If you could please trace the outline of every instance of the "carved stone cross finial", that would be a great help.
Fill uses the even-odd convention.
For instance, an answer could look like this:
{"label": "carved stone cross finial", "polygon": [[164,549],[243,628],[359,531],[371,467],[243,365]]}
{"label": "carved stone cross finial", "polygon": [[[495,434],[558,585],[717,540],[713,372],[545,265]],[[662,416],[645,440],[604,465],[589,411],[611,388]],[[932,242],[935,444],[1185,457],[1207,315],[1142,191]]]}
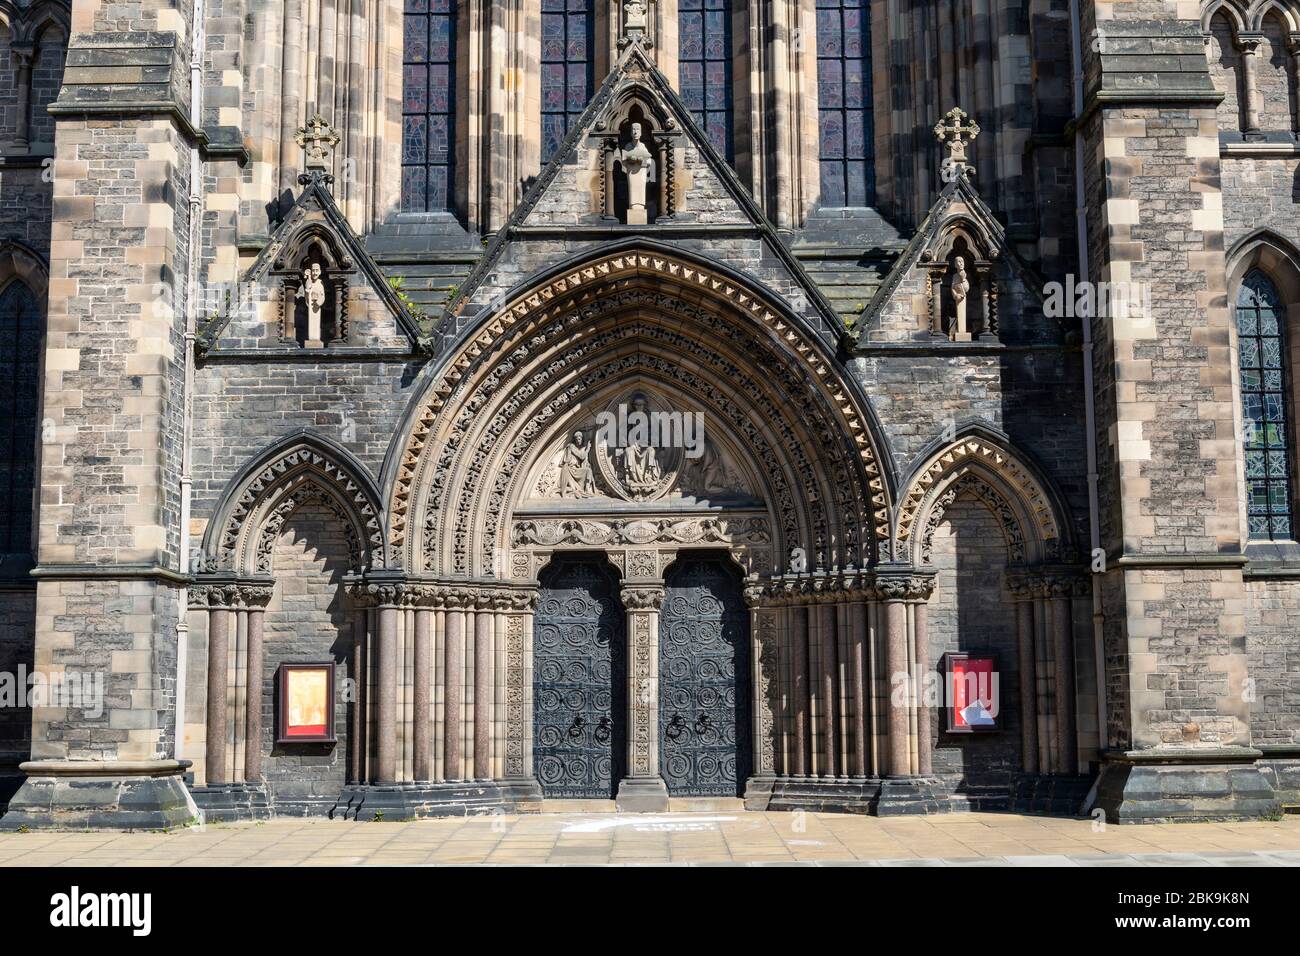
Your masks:
{"label": "carved stone cross finial", "polygon": [[626,0],[623,4],[623,35],[620,39],[620,46],[626,45],[633,37],[640,37],[645,40],[647,29],[647,0]]}
{"label": "carved stone cross finial", "polygon": [[327,169],[330,152],[341,140],[337,131],[317,112],[308,119],[305,126],[297,128],[295,140],[306,153],[305,169],[323,171]]}
{"label": "carved stone cross finial", "polygon": [[944,115],[943,119],[935,125],[934,132],[947,154],[943,163],[945,181],[950,181],[957,176],[975,172],[974,168],[969,162],[967,156],[967,147],[980,133],[980,127],[974,121],[964,122],[970,118],[960,107],[955,107]]}

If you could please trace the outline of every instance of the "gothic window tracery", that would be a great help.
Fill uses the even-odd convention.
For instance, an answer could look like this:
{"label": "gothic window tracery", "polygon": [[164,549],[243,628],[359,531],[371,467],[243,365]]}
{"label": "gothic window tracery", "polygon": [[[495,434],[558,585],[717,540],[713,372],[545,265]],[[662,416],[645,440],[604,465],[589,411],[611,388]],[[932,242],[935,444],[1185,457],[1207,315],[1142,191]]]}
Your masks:
{"label": "gothic window tracery", "polygon": [[729,162],[733,161],[732,113],[733,97],[731,67],[730,11],[727,0],[679,0],[679,80],[682,99],[697,123],[715,149]]}
{"label": "gothic window tracery", "polygon": [[541,53],[542,133],[542,163],[547,162],[559,147],[565,136],[585,108],[593,91],[594,17],[591,0],[542,0],[542,49]]}
{"label": "gothic window tracery", "polygon": [[875,195],[871,70],[870,6],[863,0],[817,0],[816,44],[817,48],[821,205],[825,207],[857,207],[874,205]]}
{"label": "gothic window tracery", "polygon": [[40,372],[40,356],[43,321],[41,311],[31,290],[21,280],[13,280],[0,294],[0,396],[7,411],[7,421],[0,428],[0,554],[26,554],[31,550]]}
{"label": "gothic window tracery", "polygon": [[423,212],[449,210],[452,206],[454,184],[455,72],[457,0],[406,0],[404,20],[403,85],[402,206],[404,211]]}
{"label": "gothic window tracery", "polygon": [[1289,392],[1286,333],[1286,312],[1275,285],[1257,268],[1246,275],[1239,288],[1236,306],[1246,483],[1248,532],[1251,539],[1268,540],[1293,538],[1293,448],[1288,410]]}

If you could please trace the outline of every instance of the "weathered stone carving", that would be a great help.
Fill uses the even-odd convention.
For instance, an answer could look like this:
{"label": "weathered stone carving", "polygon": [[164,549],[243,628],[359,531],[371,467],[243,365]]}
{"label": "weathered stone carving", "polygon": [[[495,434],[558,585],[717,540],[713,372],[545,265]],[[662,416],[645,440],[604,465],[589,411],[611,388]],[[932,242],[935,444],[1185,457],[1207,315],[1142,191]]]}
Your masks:
{"label": "weathered stone carving", "polygon": [[646,193],[648,183],[655,180],[655,160],[642,139],[642,125],[634,121],[630,130],[630,143],[619,151],[618,160],[626,180],[628,201],[625,221],[629,224],[645,225],[648,221],[648,213]]}
{"label": "weathered stone carving", "polygon": [[754,517],[740,518],[707,517],[678,519],[662,518],[621,520],[575,519],[532,519],[516,521],[511,541],[514,547],[578,545],[599,546],[708,543],[729,544],[770,542],[771,536],[765,519]]}
{"label": "weathered stone carving", "polygon": [[556,492],[560,498],[587,498],[596,495],[596,491],[590,458],[591,449],[582,431],[575,431],[569,443],[565,448],[559,468],[559,477]]}

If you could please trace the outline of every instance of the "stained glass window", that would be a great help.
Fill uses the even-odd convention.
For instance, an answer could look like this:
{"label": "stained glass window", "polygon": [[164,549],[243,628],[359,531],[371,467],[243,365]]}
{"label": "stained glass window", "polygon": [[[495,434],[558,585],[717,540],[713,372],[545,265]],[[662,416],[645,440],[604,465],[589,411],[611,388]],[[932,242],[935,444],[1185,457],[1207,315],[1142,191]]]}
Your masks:
{"label": "stained glass window", "polygon": [[727,0],[679,0],[679,80],[682,99],[715,149],[729,162],[733,159],[731,122],[732,92],[730,39],[730,13]]}
{"label": "stained glass window", "polygon": [[867,206],[875,204],[875,197],[869,6],[868,0],[817,0],[816,44],[817,48],[821,205],[826,207]]}
{"label": "stained glass window", "polygon": [[1264,274],[1256,270],[1247,274],[1239,290],[1236,309],[1245,446],[1248,528],[1251,539],[1292,539],[1292,523],[1291,450],[1288,416],[1288,392],[1285,332],[1285,311],[1275,287]]}
{"label": "stained glass window", "polygon": [[593,91],[594,76],[592,56],[594,45],[592,0],[542,0],[542,162],[547,162],[559,147],[568,131],[585,108]]}
{"label": "stained glass window", "polygon": [[403,76],[402,207],[405,211],[437,211],[451,208],[454,170],[453,148],[455,89],[455,52],[457,0],[405,0]]}
{"label": "stained glass window", "polygon": [[31,548],[37,422],[39,403],[39,375],[42,316],[30,289],[20,281],[12,281],[0,295],[0,399],[6,411],[6,420],[0,428],[0,505],[0,554],[30,554]]}

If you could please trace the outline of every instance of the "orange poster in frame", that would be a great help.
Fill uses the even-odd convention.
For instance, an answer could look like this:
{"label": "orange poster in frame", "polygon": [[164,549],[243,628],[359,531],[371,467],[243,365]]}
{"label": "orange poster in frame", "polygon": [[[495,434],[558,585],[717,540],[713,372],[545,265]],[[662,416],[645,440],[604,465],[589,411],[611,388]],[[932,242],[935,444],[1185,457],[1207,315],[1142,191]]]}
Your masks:
{"label": "orange poster in frame", "polygon": [[306,743],[335,742],[334,721],[334,663],[329,662],[281,663],[278,676],[279,702],[278,743]]}

